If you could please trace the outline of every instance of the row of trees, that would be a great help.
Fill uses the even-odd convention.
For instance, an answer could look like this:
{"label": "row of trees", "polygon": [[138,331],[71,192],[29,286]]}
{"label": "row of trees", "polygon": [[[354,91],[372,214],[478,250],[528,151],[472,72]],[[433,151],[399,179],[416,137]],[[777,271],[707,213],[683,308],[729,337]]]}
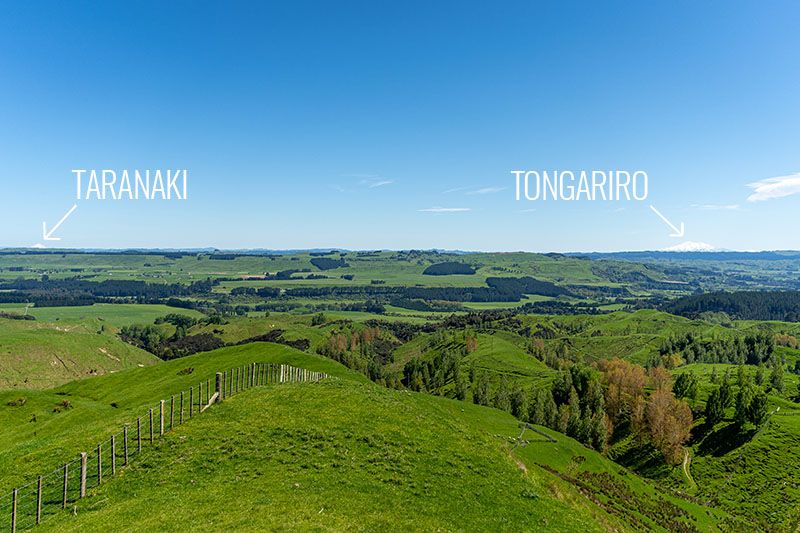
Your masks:
{"label": "row of trees", "polygon": [[697,363],[714,363],[758,365],[769,361],[774,351],[776,343],[775,336],[767,332],[760,332],[750,335],[711,339],[701,339],[691,333],[678,337],[673,337],[662,343],[659,352],[662,359],[650,363],[657,367],[664,359],[677,354],[683,362],[688,364]]}

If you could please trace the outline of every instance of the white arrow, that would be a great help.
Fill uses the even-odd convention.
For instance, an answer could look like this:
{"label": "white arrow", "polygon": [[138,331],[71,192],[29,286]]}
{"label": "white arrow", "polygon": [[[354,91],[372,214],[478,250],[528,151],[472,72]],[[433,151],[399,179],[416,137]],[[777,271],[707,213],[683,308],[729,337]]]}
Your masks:
{"label": "white arrow", "polygon": [[60,219],[60,221],[51,228],[49,232],[47,230],[46,222],[43,221],[42,226],[42,230],[43,240],[48,241],[57,241],[61,239],[58,237],[52,237],[52,235],[66,220],[77,208],[77,203]]}
{"label": "white arrow", "polygon": [[677,227],[672,223],[661,213],[652,205],[649,205],[650,209],[666,224],[671,228],[673,232],[670,236],[672,237],[683,238],[685,231],[684,224],[682,221],[680,224],[680,228]]}

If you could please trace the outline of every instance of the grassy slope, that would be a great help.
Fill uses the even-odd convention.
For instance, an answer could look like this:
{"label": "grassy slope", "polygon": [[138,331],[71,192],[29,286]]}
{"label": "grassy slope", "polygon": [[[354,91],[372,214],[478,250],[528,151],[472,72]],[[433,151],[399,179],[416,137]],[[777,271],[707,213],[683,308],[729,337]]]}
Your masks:
{"label": "grassy slope", "polygon": [[[71,527],[99,531],[124,524],[152,530],[181,531],[189,527],[234,530],[310,529],[331,530],[534,530],[581,531],[630,529],[632,515],[619,509],[674,502],[683,522],[707,531],[715,528],[724,513],[707,513],[694,504],[659,494],[651,485],[619,472],[620,468],[569,439],[555,433],[558,443],[544,442],[528,431],[520,447],[513,447],[520,430],[516,421],[503,412],[426,395],[384,389],[375,385],[342,379],[316,384],[277,386],[245,392],[168,435],[151,453],[77,507],[77,518],[66,513],[48,525],[55,530]],[[601,501],[583,485],[585,497],[570,478],[584,472],[604,473],[625,487],[625,495],[610,495]],[[643,515],[634,524],[641,529],[661,529]],[[547,462],[553,470],[537,466]]]}
{"label": "grassy slope", "polygon": [[[702,500],[751,518],[762,527],[784,530],[796,530],[800,525],[800,483],[796,477],[800,466],[800,406],[786,397],[794,397],[799,377],[785,373],[785,395],[770,394],[770,412],[780,407],[759,433],[747,426],[743,435],[730,424],[734,414],[732,407],[727,412],[727,419],[710,431],[699,425],[694,431],[692,474],[699,487],[696,496]],[[736,367],[728,365],[690,365],[681,368],[678,372],[693,372],[700,376],[701,388],[700,400],[704,401],[715,386],[710,383],[711,370],[716,368],[718,376],[722,376],[726,368],[730,368],[734,395],[738,389],[736,385]],[[748,368],[751,377],[756,369]]]}
{"label": "grassy slope", "polygon": [[[89,306],[28,308],[27,313],[34,316],[40,321],[54,322],[58,321],[61,325],[68,324],[73,325],[78,324],[98,329],[103,325],[119,328],[128,325],[142,323],[152,323],[157,318],[172,313],[177,313],[198,318],[203,316],[201,312],[185,309],[180,309],[158,304],[113,304],[96,304]],[[25,313],[25,306],[14,304],[6,304],[2,310],[10,312]]]}
{"label": "grassy slope", "polygon": [[98,333],[97,329],[89,328],[79,324],[60,324],[0,319],[0,389],[42,389],[91,375],[114,372],[127,368],[150,365],[159,361],[148,353],[125,343],[110,333]]}
{"label": "grassy slope", "polygon": [[[327,359],[302,353],[284,346],[256,342],[246,346],[227,348],[142,368],[137,368],[118,373],[75,381],[50,390],[0,391],[0,488],[9,489],[43,472],[52,470],[81,451],[86,451],[124,425],[133,423],[159,400],[213,378],[215,372],[253,362],[297,363],[302,361],[307,368],[362,381],[366,379]],[[54,413],[54,408],[67,399],[73,408]],[[27,400],[24,406],[12,407],[7,403],[22,397]],[[185,368],[193,368],[192,374],[178,375]]]}
{"label": "grassy slope", "polygon": [[325,384],[280,386],[244,393],[169,435],[151,455],[77,507],[77,518],[64,514],[50,525],[53,530],[74,527],[99,532],[125,523],[138,530],[182,531],[190,529],[245,530],[305,529],[370,531],[379,530],[518,530],[548,526],[562,530],[574,527],[587,531],[600,530],[590,511],[607,521],[605,515],[586,501],[575,504],[558,501],[538,479],[527,479],[504,450],[502,442],[471,427],[469,420],[449,418],[442,409],[421,409],[413,395],[388,391],[373,385],[331,381]]}

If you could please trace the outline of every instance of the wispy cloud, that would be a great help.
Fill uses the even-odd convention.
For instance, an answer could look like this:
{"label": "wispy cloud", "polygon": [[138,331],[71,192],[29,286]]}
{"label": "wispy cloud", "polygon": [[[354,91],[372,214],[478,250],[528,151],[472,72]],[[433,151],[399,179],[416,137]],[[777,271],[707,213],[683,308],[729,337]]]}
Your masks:
{"label": "wispy cloud", "polygon": [[484,187],[477,189],[468,191],[466,194],[471,195],[477,195],[490,194],[500,192],[507,189],[504,187]]}
{"label": "wispy cloud", "polygon": [[471,208],[461,207],[431,207],[417,210],[420,212],[435,213],[451,213],[466,212],[471,211]]}
{"label": "wispy cloud", "polygon": [[719,204],[692,204],[691,207],[695,209],[706,210],[740,210],[740,204],[717,205]]}
{"label": "wispy cloud", "polygon": [[470,187],[456,187],[458,188],[454,188],[443,191],[442,194],[449,194],[457,192],[461,192],[466,191],[470,189]]}
{"label": "wispy cloud", "polygon": [[446,190],[441,193],[444,194],[450,194],[459,192],[463,193],[467,195],[477,195],[490,194],[500,192],[507,189],[507,187],[498,187],[494,186],[484,187],[477,187],[472,186],[468,187],[459,187]]}
{"label": "wispy cloud", "polygon": [[769,200],[789,196],[800,193],[800,173],[795,173],[790,175],[768,178],[747,185],[754,191],[747,199],[748,202],[756,202]]}
{"label": "wispy cloud", "polygon": [[363,180],[362,179],[361,184],[369,188],[375,188],[384,186],[389,185],[394,183],[394,180],[388,179],[374,178]]}

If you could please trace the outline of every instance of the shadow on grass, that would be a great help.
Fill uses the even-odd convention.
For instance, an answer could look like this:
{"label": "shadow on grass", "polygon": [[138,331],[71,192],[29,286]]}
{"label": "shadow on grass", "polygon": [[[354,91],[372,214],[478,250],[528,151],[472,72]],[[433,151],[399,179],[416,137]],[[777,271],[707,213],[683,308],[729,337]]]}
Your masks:
{"label": "shadow on grass", "polygon": [[735,423],[730,423],[714,431],[710,431],[710,427],[704,434],[705,436],[700,443],[697,449],[697,454],[703,456],[710,455],[718,457],[724,455],[741,446],[751,440],[756,433],[756,429],[751,429],[743,432]]}
{"label": "shadow on grass", "polygon": [[642,444],[635,446],[631,446],[622,453],[616,456],[614,460],[620,464],[634,471],[638,474],[651,479],[659,479],[669,476],[672,469],[673,468],[665,463],[663,455],[659,452],[650,444]]}

